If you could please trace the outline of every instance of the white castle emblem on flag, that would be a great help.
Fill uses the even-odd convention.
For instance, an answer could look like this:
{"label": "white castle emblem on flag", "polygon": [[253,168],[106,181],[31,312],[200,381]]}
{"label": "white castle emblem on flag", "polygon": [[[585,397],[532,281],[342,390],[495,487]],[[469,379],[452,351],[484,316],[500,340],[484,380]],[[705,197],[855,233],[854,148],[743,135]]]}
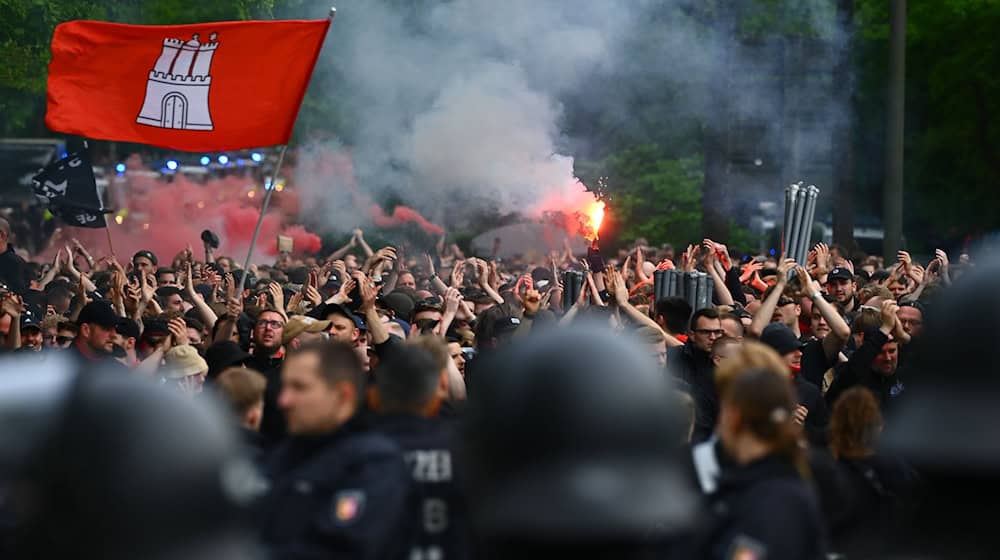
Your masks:
{"label": "white castle emblem on flag", "polygon": [[194,34],[190,41],[170,38],[164,39],[162,51],[148,77],[144,101],[136,122],[141,124],[163,128],[208,131],[214,130],[209,110],[208,97],[211,81],[209,73],[212,57],[217,47],[216,34],[212,32],[207,43],[199,43],[199,34]]}

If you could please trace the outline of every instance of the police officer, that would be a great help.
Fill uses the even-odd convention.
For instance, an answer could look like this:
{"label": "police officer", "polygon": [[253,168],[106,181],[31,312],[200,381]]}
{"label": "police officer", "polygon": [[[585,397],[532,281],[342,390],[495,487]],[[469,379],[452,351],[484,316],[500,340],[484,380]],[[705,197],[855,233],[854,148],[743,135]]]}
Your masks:
{"label": "police officer", "polygon": [[934,311],[923,334],[913,342],[914,352],[906,382],[912,387],[887,417],[883,441],[887,451],[897,454],[918,470],[924,485],[912,517],[895,519],[899,534],[880,536],[882,540],[890,539],[897,554],[923,558],[976,560],[996,557],[996,546],[991,539],[996,532],[996,505],[1000,499],[1000,407],[1000,362],[996,358],[997,334],[1000,330],[1000,292],[997,288],[1000,265],[995,246],[989,259],[981,260],[934,301]]}
{"label": "police officer", "polygon": [[559,557],[572,558],[689,558],[673,541],[686,534],[694,520],[697,498],[683,479],[678,464],[684,421],[671,383],[639,343],[618,338],[605,326],[580,324],[572,330],[548,330],[513,341],[503,361],[492,361],[476,391],[470,393],[461,436],[463,450],[461,460],[477,542],[493,558]]}
{"label": "police officer", "polygon": [[405,534],[405,507],[410,489],[409,474],[398,447],[385,436],[367,430],[359,414],[364,396],[365,378],[357,356],[351,347],[339,342],[321,341],[304,345],[284,359],[278,406],[285,415],[289,438],[277,446],[265,463],[264,470],[270,489],[260,505],[259,524],[264,545],[275,558],[385,558],[398,556],[395,547],[403,546],[399,535]]}
{"label": "police officer", "polygon": [[447,362],[450,357],[443,343],[430,337],[418,337],[398,347],[377,369],[375,375],[376,386],[373,407],[380,412],[376,422],[378,428],[396,442],[402,449],[414,483],[415,494],[410,504],[409,518],[412,524],[407,557],[416,560],[450,560],[468,557],[465,501],[455,479],[455,467],[451,452],[453,431],[451,423],[438,417],[439,410],[448,393],[448,377]]}
{"label": "police officer", "polygon": [[192,400],[141,379],[100,371],[100,366],[54,354],[44,361],[3,362],[0,383],[0,492],[11,500],[0,500],[0,518],[13,511],[15,550],[0,550],[4,558],[58,558],[81,557],[120,560],[143,558],[161,560],[207,560],[217,558],[258,559],[247,506],[252,501],[256,478],[251,464],[240,455],[236,437],[222,413],[209,398]]}

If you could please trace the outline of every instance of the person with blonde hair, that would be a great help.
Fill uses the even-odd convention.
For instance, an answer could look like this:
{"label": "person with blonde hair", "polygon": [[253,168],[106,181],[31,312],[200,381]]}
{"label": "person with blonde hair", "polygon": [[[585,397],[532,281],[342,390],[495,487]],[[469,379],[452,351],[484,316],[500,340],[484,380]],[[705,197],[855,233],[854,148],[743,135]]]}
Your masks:
{"label": "person with blonde hair", "polygon": [[788,378],[768,368],[750,368],[728,379],[720,393],[719,441],[735,465],[723,472],[716,491],[710,497],[713,523],[707,547],[698,557],[711,559],[754,557],[765,557],[771,560],[796,560],[825,558],[825,548],[823,522],[817,498],[809,482],[808,460],[805,449],[799,443],[801,428],[795,419],[797,396]]}

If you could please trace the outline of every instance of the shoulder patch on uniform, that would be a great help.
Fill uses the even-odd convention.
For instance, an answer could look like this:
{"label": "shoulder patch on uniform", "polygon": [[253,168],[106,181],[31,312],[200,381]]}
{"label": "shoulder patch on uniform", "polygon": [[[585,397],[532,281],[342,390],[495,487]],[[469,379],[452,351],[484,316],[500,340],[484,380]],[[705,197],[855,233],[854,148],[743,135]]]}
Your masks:
{"label": "shoulder patch on uniform", "polygon": [[765,560],[767,556],[767,550],[764,544],[752,538],[740,534],[733,542],[726,556],[727,560]]}
{"label": "shoulder patch on uniform", "polygon": [[361,516],[364,509],[366,497],[364,491],[360,489],[338,491],[334,496],[331,508],[331,515],[334,523],[340,525],[348,525],[352,523]]}

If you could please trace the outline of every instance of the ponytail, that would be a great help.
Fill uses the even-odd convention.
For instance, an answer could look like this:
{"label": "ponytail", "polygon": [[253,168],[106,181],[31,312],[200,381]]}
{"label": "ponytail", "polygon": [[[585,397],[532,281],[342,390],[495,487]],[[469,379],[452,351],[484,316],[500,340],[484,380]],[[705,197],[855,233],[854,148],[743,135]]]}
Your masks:
{"label": "ponytail", "polygon": [[770,369],[749,369],[739,373],[727,385],[723,400],[738,409],[743,426],[757,438],[771,446],[776,454],[788,460],[804,479],[811,476],[805,449],[800,443],[801,427],[796,423],[794,413],[798,403],[793,386],[788,376]]}

